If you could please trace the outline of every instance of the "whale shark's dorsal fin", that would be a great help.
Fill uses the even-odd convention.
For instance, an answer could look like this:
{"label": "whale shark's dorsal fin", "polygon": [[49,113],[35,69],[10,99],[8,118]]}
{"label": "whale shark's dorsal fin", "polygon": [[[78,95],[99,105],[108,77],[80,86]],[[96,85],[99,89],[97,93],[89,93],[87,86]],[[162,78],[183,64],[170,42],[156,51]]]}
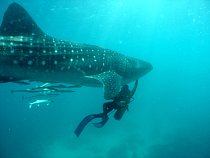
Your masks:
{"label": "whale shark's dorsal fin", "polygon": [[4,15],[2,23],[0,27],[0,35],[5,36],[29,36],[34,35],[43,36],[44,34],[43,32],[34,21],[24,8],[22,7],[18,4],[14,2],[8,7]]}

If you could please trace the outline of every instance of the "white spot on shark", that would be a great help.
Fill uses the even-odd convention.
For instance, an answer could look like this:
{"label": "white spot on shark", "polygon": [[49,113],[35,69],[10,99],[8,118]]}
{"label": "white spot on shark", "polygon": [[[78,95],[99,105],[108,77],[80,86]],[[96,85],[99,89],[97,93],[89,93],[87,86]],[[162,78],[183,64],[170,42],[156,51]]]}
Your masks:
{"label": "white spot on shark", "polygon": [[11,49],[10,53],[14,54],[14,49]]}
{"label": "white spot on shark", "polygon": [[62,66],[60,70],[63,71],[65,69],[64,65],[63,68]]}
{"label": "white spot on shark", "polygon": [[56,59],[54,62],[54,63],[56,66],[58,62],[57,61]]}
{"label": "white spot on shark", "polygon": [[43,66],[46,64],[46,61],[43,60],[41,63]]}
{"label": "white spot on shark", "polygon": [[24,61],[22,60],[25,58],[21,57],[19,59],[20,61]]}
{"label": "white spot on shark", "polygon": [[16,64],[14,65],[18,64],[18,61],[17,60],[13,60],[13,64]]}
{"label": "white spot on shark", "polygon": [[33,63],[30,59],[28,62],[28,65],[32,65]]}
{"label": "white spot on shark", "polygon": [[3,43],[0,43],[2,46],[5,46],[5,42],[1,42]]}

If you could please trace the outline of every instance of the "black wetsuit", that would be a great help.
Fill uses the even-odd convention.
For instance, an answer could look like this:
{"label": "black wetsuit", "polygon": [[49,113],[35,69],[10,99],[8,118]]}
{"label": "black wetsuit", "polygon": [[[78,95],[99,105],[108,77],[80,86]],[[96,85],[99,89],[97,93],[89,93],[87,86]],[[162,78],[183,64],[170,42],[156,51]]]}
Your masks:
{"label": "black wetsuit", "polygon": [[113,110],[117,110],[116,111],[114,115],[114,117],[116,120],[120,120],[122,117],[125,111],[128,110],[128,105],[131,101],[131,99],[133,96],[136,90],[138,84],[138,80],[136,80],[134,88],[130,91],[128,86],[126,85],[123,86],[121,90],[117,96],[113,98],[113,101],[104,103],[103,106],[103,114],[106,115]]}
{"label": "black wetsuit", "polygon": [[121,90],[117,96],[113,98],[113,101],[104,103],[103,106],[103,113],[97,114],[92,114],[85,117],[80,123],[77,127],[74,132],[78,138],[87,124],[91,121],[96,118],[101,118],[101,122],[95,123],[92,124],[98,128],[100,128],[104,126],[108,120],[109,119],[108,114],[109,113],[113,110],[116,110],[114,117],[116,120],[120,120],[125,112],[127,109],[128,111],[128,105],[131,101],[131,99],[133,96],[136,90],[138,84],[138,80],[136,80],[134,88],[130,92],[128,85],[124,85]]}

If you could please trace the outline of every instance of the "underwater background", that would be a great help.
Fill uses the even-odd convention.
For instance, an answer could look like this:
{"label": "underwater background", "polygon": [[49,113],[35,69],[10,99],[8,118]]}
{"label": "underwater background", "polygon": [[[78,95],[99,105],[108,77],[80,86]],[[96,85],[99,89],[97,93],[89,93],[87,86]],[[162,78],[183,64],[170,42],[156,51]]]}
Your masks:
{"label": "underwater background", "polygon": [[[73,93],[66,93],[54,98],[54,102],[48,106],[33,107],[29,109],[27,100],[22,97],[28,94],[20,93],[11,93],[11,90],[27,88],[27,86],[11,83],[0,84],[0,158],[117,158],[210,158],[210,56],[210,1],[205,0],[110,0],[17,0],[16,2],[24,7],[44,32],[57,38],[102,46],[149,62],[153,65],[154,69],[139,80],[139,86],[129,109],[120,121],[116,121],[110,115],[110,121],[100,130],[89,124],[78,139],[74,134],[74,130],[83,117],[89,114],[101,112],[104,101],[102,88],[81,87]],[[2,21],[3,15],[8,6],[14,0],[0,0],[0,22]]]}

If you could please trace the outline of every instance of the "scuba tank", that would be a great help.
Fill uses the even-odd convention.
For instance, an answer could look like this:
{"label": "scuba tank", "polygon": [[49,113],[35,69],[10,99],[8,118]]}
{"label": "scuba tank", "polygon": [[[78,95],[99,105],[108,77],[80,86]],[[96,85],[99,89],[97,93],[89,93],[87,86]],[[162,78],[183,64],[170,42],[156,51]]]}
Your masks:
{"label": "scuba tank", "polygon": [[123,116],[126,110],[126,108],[122,107],[120,108],[115,112],[114,117],[116,120],[121,120],[122,116]]}
{"label": "scuba tank", "polygon": [[123,103],[125,104],[121,103],[120,103],[119,107],[116,112],[115,111],[114,118],[117,120],[121,120],[121,119],[124,114],[127,109],[128,111],[128,104]]}

